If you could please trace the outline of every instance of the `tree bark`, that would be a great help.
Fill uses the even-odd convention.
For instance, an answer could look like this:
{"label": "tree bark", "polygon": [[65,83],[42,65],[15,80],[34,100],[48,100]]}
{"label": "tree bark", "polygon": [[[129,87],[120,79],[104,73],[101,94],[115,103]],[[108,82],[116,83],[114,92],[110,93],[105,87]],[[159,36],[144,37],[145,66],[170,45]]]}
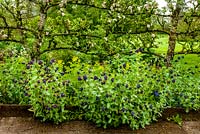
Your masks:
{"label": "tree bark", "polygon": [[177,3],[176,8],[172,14],[171,21],[172,26],[170,30],[169,39],[169,43],[166,59],[166,63],[167,67],[171,66],[171,61],[172,61],[174,57],[174,53],[176,44],[177,34],[176,34],[179,18],[179,16],[181,9],[180,7]]}

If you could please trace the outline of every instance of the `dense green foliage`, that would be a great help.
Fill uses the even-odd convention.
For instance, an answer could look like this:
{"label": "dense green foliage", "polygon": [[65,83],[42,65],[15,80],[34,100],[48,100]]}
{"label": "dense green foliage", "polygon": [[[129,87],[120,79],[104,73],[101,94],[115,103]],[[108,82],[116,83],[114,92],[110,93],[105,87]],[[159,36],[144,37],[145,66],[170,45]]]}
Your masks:
{"label": "dense green foliage", "polygon": [[[200,87],[199,75],[195,77],[195,74],[199,74],[199,64],[186,70],[182,69],[177,66],[170,68],[163,67],[159,69],[148,65],[145,61],[141,60],[141,55],[139,52],[137,55],[130,57],[118,57],[115,59],[101,63],[96,62],[95,64],[82,63],[78,57],[73,57],[72,62],[68,63],[68,66],[64,66],[63,60],[57,60],[53,59],[47,62],[40,60],[31,60],[26,62],[25,58],[21,57],[13,57],[12,60],[16,62],[6,61],[1,68],[2,73],[1,78],[2,80],[0,90],[1,96],[0,101],[4,103],[12,103],[31,104],[32,106],[31,110],[34,112],[35,116],[40,118],[44,121],[52,121],[56,123],[62,122],[67,120],[82,119],[88,120],[106,128],[110,126],[118,127],[121,124],[127,124],[133,129],[137,129],[146,125],[157,119],[157,117],[161,116],[164,109],[170,107],[178,107],[185,108],[187,111],[191,109],[200,110],[200,97],[199,93]],[[175,61],[182,60],[183,57],[180,57]],[[6,79],[2,79],[6,73]],[[10,69],[8,71],[8,65]]]}
{"label": "dense green foliage", "polygon": [[[0,0],[0,103],[30,104],[35,116],[39,118],[43,121],[50,121],[57,123],[78,119],[82,119],[91,121],[104,128],[111,127],[116,127],[122,124],[127,124],[133,129],[137,129],[146,125],[157,119],[165,108],[174,107],[184,108],[187,112],[192,109],[196,110],[200,110],[200,64],[198,55],[187,55],[188,53],[199,54],[200,47],[199,42],[199,3],[195,0],[188,2],[192,5],[190,7],[184,0],[167,0],[167,8],[159,8],[155,0],[101,0],[97,1],[80,0],[76,1],[64,0],[60,1],[54,0],[48,0],[44,1],[38,0]],[[173,60],[175,54],[183,54],[176,56]],[[173,118],[178,121],[178,116]]]}

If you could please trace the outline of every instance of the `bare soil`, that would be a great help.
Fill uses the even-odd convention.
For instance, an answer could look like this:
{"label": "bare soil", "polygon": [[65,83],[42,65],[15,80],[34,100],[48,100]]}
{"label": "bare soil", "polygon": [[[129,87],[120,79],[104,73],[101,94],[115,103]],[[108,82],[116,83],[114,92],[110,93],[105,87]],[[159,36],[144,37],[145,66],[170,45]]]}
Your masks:
{"label": "bare soil", "polygon": [[[33,118],[33,114],[27,110],[30,106],[8,105],[0,105],[0,134],[39,134],[43,133],[50,134],[200,134],[200,111],[190,111],[189,113],[185,113],[183,109],[167,109],[163,112],[163,116],[156,122],[155,122],[143,129],[136,130],[132,130],[127,126],[122,126],[117,128],[113,128],[105,129],[96,127],[95,124],[89,122],[83,121],[72,121],[63,123],[59,125],[57,125],[50,123],[42,123],[37,119]],[[182,127],[175,123],[167,121],[167,117],[171,117],[177,114],[179,114],[183,121]]]}

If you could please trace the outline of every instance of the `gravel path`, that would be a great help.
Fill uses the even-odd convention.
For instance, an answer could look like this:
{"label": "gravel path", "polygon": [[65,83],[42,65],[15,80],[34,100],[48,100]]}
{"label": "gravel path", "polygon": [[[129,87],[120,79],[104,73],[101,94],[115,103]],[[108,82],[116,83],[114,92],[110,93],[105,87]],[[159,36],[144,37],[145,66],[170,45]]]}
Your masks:
{"label": "gravel path", "polygon": [[0,117],[0,134],[52,134],[200,134],[200,121],[184,121],[182,127],[180,127],[176,124],[171,122],[164,121],[160,121],[149,126],[148,126],[144,129],[142,129],[134,131],[131,130],[126,126],[114,129],[108,129],[98,128],[93,124],[83,121],[73,121],[64,123],[60,125],[55,125],[47,123],[41,123],[40,121],[36,120],[31,117]]}

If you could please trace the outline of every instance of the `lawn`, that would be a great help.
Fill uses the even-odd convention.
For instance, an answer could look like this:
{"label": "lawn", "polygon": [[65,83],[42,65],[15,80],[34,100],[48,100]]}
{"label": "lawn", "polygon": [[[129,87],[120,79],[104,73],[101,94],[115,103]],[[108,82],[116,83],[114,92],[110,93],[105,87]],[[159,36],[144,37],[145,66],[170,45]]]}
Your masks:
{"label": "lawn", "polygon": [[[174,61],[180,57],[184,56],[185,57],[178,62],[178,63],[185,68],[194,67],[196,65],[200,65],[200,56],[196,54],[177,54],[179,55],[175,55],[174,60]],[[168,36],[166,35],[159,35],[159,38],[155,41],[157,41],[159,45],[158,48],[155,49],[155,52],[162,54],[166,54],[168,47]],[[182,49],[182,45],[178,43],[176,45],[175,52],[180,52]]]}

